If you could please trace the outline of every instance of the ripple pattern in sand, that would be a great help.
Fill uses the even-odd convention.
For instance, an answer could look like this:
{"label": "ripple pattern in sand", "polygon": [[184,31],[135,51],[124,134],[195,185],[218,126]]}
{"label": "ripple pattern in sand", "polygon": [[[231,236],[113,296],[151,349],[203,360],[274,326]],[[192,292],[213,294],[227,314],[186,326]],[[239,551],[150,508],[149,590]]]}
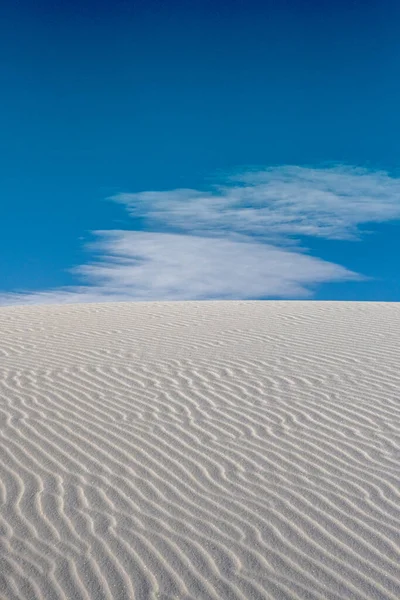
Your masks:
{"label": "ripple pattern in sand", "polygon": [[0,310],[0,597],[7,599],[152,600],[227,599],[399,599],[400,586],[400,307],[392,304],[292,302],[205,302],[201,303],[152,303],[4,308]]}

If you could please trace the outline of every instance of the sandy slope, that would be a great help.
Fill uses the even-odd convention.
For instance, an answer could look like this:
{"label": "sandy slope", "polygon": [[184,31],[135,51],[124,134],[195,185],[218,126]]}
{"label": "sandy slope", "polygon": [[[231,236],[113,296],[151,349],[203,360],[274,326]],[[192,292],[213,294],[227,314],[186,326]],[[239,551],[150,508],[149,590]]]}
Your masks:
{"label": "sandy slope", "polygon": [[12,307],[0,309],[0,398],[1,598],[8,599],[236,599],[294,598],[315,599],[400,599],[400,304],[289,302],[184,302]]}

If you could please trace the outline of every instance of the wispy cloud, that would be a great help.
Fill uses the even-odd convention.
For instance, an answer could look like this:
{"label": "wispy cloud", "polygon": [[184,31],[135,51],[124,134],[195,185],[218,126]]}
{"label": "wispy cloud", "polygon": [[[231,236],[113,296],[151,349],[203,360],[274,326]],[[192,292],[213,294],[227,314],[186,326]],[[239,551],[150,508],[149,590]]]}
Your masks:
{"label": "wispy cloud", "polygon": [[131,215],[144,217],[148,231],[94,231],[97,241],[89,247],[95,258],[86,264],[75,268],[74,272],[83,284],[72,287],[38,292],[0,295],[0,304],[146,300],[237,299],[309,297],[317,283],[363,278],[343,267],[308,255],[304,246],[304,236],[334,239],[360,239],[362,225],[400,218],[400,180],[385,173],[346,167],[315,169],[296,167],[281,167],[248,172],[233,177],[207,191],[182,189],[117,194],[111,200],[124,204]]}
{"label": "wispy cloud", "polygon": [[301,236],[310,236],[334,239],[356,239],[359,235],[358,226],[370,222],[380,222],[400,218],[400,179],[394,178],[383,172],[369,172],[361,168],[337,167],[326,169],[315,169],[291,166],[242,173],[230,178],[226,184],[216,186],[210,191],[205,192],[189,189],[155,192],[145,192],[133,194],[123,193],[111,197],[115,201],[125,204],[131,214],[145,216],[150,224],[162,223],[185,232],[190,231],[205,235],[223,235],[234,232],[260,236],[264,239],[285,243]]}

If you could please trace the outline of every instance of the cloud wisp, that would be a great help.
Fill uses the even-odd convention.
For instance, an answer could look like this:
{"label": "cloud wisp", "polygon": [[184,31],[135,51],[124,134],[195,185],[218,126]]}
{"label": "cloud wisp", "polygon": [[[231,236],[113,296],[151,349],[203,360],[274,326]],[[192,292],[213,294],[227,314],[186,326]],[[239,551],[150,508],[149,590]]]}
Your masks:
{"label": "cloud wisp", "polygon": [[145,216],[150,225],[161,223],[185,232],[189,231],[204,235],[223,235],[234,232],[260,237],[265,240],[287,243],[303,236],[309,236],[341,240],[359,238],[359,226],[366,223],[379,222],[400,218],[400,179],[393,178],[383,172],[369,172],[363,169],[347,167],[335,167],[328,169],[315,169],[291,166],[246,172],[232,177],[224,185],[215,186],[213,190],[205,192],[189,189],[131,194],[121,193],[110,198],[125,205],[132,216]]}
{"label": "cloud wisp", "polygon": [[30,304],[78,302],[144,300],[251,299],[271,297],[288,298],[306,298],[311,296],[316,285],[330,281],[363,280],[362,276],[348,270],[343,266],[321,260],[306,253],[304,242],[307,236],[339,240],[360,240],[363,234],[362,226],[400,218],[400,180],[385,173],[347,167],[316,169],[289,166],[241,173],[206,191],[184,189],[117,194],[110,199],[123,204],[132,216],[140,216],[145,219],[147,231],[112,230],[94,232],[97,241],[88,248],[96,258],[72,270],[83,283],[73,287],[43,291],[0,295],[0,304]]}

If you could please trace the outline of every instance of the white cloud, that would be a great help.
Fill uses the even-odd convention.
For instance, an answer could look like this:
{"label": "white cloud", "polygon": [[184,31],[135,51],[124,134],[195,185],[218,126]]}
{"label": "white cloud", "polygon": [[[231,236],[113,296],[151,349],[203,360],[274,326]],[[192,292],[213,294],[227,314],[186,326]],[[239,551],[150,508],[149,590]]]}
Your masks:
{"label": "white cloud", "polygon": [[[96,247],[101,254],[101,260],[77,267],[74,271],[85,280],[88,286],[25,295],[5,296],[14,303],[52,303],[121,300],[181,300],[214,298],[223,299],[254,299],[265,296],[292,297],[306,297],[310,295],[309,286],[326,281],[352,279],[358,277],[344,268],[307,255],[264,244],[252,242],[250,238],[244,238],[240,241],[175,234],[127,231],[96,232],[99,238]],[[5,300],[0,295],[0,302]]]}
{"label": "white cloud", "polygon": [[18,304],[142,300],[237,299],[254,299],[264,297],[294,298],[311,296],[315,285],[330,281],[358,280],[363,278],[341,266],[310,256],[300,244],[303,235],[333,239],[359,239],[362,224],[400,219],[400,180],[383,173],[343,167],[324,169],[312,169],[297,167],[279,167],[237,175],[208,191],[182,189],[116,195],[112,199],[125,205],[131,215],[140,215],[146,219],[148,231],[95,231],[97,241],[89,247],[97,258],[72,270],[83,283],[72,287],[32,293],[0,294],[0,304]]}
{"label": "white cloud", "polygon": [[338,167],[326,169],[315,169],[289,166],[250,172],[230,177],[227,184],[216,186],[210,191],[204,192],[188,189],[130,194],[117,194],[111,198],[115,201],[125,204],[130,214],[145,216],[150,224],[163,223],[182,231],[189,231],[205,235],[209,233],[221,235],[228,231],[260,236],[264,239],[286,244],[289,238],[304,236],[321,237],[331,239],[357,239],[360,224],[400,219],[400,179],[394,178],[383,172],[374,172],[352,167]]}

